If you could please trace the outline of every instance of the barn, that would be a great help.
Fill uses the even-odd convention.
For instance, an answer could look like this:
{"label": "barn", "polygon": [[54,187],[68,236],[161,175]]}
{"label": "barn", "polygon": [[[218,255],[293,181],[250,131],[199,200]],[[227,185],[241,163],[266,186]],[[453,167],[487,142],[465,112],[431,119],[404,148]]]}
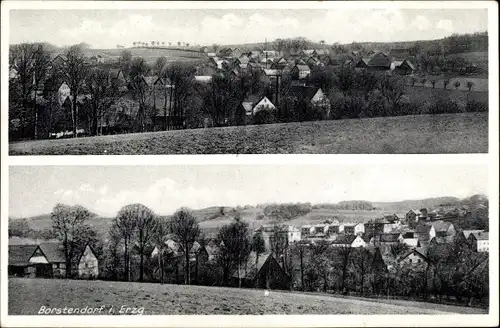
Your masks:
{"label": "barn", "polygon": [[[10,276],[26,277],[63,278],[66,276],[66,262],[63,249],[61,243],[44,243],[36,245],[9,245],[8,272]],[[73,258],[72,269],[72,276],[79,278],[86,279],[96,278],[98,275],[98,260],[96,255],[90,245],[86,245],[83,249],[77,250]]]}
{"label": "barn", "polygon": [[231,276],[231,282],[233,286],[238,286],[240,277],[242,287],[268,289],[279,289],[284,290],[289,289],[290,281],[291,281],[290,277],[271,254],[260,254],[257,259],[255,252],[252,252],[248,258],[246,263],[239,269],[239,275],[237,268]]}

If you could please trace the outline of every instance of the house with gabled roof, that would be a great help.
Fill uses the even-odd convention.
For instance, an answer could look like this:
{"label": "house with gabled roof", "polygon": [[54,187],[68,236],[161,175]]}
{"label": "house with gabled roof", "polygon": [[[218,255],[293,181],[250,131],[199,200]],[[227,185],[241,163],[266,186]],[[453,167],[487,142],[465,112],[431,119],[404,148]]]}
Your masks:
{"label": "house with gabled roof", "polygon": [[257,95],[249,95],[241,104],[241,105],[245,110],[246,115],[248,116],[252,116],[256,114],[258,112],[262,110],[276,110],[276,106],[265,96],[261,97]]}
{"label": "house with gabled roof", "polygon": [[416,67],[412,62],[407,59],[401,61],[397,60],[396,60],[391,63],[391,70],[393,70],[395,74],[402,75],[411,75],[415,72],[416,68]]}
{"label": "house with gabled roof", "polygon": [[291,70],[292,79],[295,80],[303,80],[307,78],[310,75],[311,71],[309,66],[307,65],[296,64]]}
{"label": "house with gabled roof", "polygon": [[375,70],[386,71],[391,69],[391,58],[388,53],[380,52],[376,52],[369,60],[367,64],[368,68],[372,70]]}
{"label": "house with gabled roof", "polygon": [[473,232],[469,234],[468,241],[472,250],[476,252],[489,252],[489,233],[487,232],[481,231],[483,232]]}
{"label": "house with gabled roof", "polygon": [[307,57],[316,56],[318,55],[317,51],[314,49],[307,49],[299,52],[299,55],[303,57]]}
{"label": "house with gabled roof", "polygon": [[399,266],[409,266],[415,270],[421,271],[426,269],[427,265],[431,263],[430,259],[425,255],[426,251],[422,248],[415,248],[404,254],[397,259]]}
{"label": "house with gabled roof", "polygon": [[351,247],[355,248],[360,247],[366,247],[367,245],[366,241],[359,235],[338,235],[336,239],[332,240],[330,245],[333,247]]}
{"label": "house with gabled roof", "polygon": [[271,69],[282,70],[288,66],[288,62],[285,58],[281,57],[274,61],[272,65],[271,64]]}
{"label": "house with gabled roof", "polygon": [[[57,242],[55,243],[43,243],[35,245],[9,245],[9,275],[34,277],[57,278],[62,278],[66,276],[66,260],[61,243]],[[77,248],[74,253],[71,263],[71,275],[80,278],[97,278],[98,274],[98,260],[96,255],[91,246],[87,244],[82,248]]]}
{"label": "house with gabled roof", "polygon": [[238,286],[240,280],[243,287],[251,288],[272,289],[280,289],[285,290],[289,289],[291,279],[272,254],[269,253],[256,255],[253,251],[248,257],[247,261],[238,268],[235,269],[231,275],[231,282],[233,286]]}

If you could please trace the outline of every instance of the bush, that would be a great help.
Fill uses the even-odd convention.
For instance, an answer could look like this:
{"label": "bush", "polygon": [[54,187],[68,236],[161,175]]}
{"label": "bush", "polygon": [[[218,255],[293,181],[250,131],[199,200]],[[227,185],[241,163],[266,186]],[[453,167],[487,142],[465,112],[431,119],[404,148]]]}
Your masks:
{"label": "bush", "polygon": [[476,101],[469,101],[466,106],[466,112],[487,112],[488,110],[488,105],[489,104]]}
{"label": "bush", "polygon": [[462,112],[462,111],[459,105],[454,101],[450,99],[447,99],[437,98],[434,102],[430,104],[429,110],[429,114],[435,114],[454,113],[458,113]]}
{"label": "bush", "polygon": [[269,124],[276,123],[276,114],[274,110],[259,110],[254,116],[254,124]]}

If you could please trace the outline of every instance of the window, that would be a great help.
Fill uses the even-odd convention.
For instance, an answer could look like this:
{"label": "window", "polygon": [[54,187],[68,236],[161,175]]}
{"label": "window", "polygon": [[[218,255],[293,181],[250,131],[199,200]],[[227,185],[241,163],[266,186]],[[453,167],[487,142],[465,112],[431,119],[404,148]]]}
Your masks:
{"label": "window", "polygon": [[418,259],[418,263],[421,263],[421,259]]}

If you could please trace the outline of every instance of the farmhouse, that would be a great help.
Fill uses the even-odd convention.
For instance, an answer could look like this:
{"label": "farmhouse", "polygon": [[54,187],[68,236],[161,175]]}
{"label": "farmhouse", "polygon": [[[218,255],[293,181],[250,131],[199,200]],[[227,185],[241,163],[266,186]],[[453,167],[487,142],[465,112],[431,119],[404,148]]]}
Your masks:
{"label": "farmhouse", "polygon": [[323,92],[321,88],[304,86],[298,86],[296,85],[291,87],[291,94],[296,97],[299,102],[305,103],[309,105],[318,106],[322,108],[326,111],[328,116],[329,112],[330,102],[326,96]]}
{"label": "farmhouse", "polygon": [[310,75],[311,71],[309,67],[310,66],[297,64],[297,65],[294,66],[291,71],[293,81],[294,80],[303,80],[307,78]]}
{"label": "farmhouse", "polygon": [[470,244],[471,249],[476,252],[489,252],[489,233],[487,232],[473,232],[469,234],[468,240]]}
{"label": "farmhouse", "polygon": [[284,58],[282,57],[277,60],[271,65],[271,69],[283,70],[288,64],[287,60]]}
{"label": "farmhouse", "polygon": [[342,231],[347,235],[355,235],[364,234],[365,230],[364,224],[362,223],[346,223],[341,226],[343,226]]}
{"label": "farmhouse", "polygon": [[408,60],[404,60],[402,61],[395,61],[391,64],[391,68],[396,74],[401,75],[412,75],[416,69],[415,65],[411,62]]}
{"label": "farmhouse", "polygon": [[274,104],[266,97],[258,98],[258,96],[253,95],[248,97],[241,103],[241,105],[245,111],[247,116],[255,115],[258,112],[262,110],[276,110],[276,108]]}
{"label": "farmhouse", "polygon": [[290,277],[271,254],[261,254],[257,257],[254,251],[252,252],[245,263],[239,268],[236,269],[231,276],[231,281],[234,286],[239,286],[239,279],[241,279],[242,286],[251,288],[272,289],[280,289],[284,290],[288,289],[291,281]]}
{"label": "farmhouse", "polygon": [[[63,278],[66,274],[66,261],[61,243],[45,243],[37,245],[9,245],[9,275],[18,276],[52,278]],[[90,279],[98,277],[98,261],[95,253],[88,244],[81,250],[77,250],[73,257],[71,272],[73,276],[80,278]]]}
{"label": "farmhouse", "polygon": [[398,259],[398,264],[401,266],[410,266],[414,269],[420,271],[426,268],[427,264],[431,263],[427,256],[425,254],[426,252],[422,249],[424,248],[416,248],[405,254]]}

